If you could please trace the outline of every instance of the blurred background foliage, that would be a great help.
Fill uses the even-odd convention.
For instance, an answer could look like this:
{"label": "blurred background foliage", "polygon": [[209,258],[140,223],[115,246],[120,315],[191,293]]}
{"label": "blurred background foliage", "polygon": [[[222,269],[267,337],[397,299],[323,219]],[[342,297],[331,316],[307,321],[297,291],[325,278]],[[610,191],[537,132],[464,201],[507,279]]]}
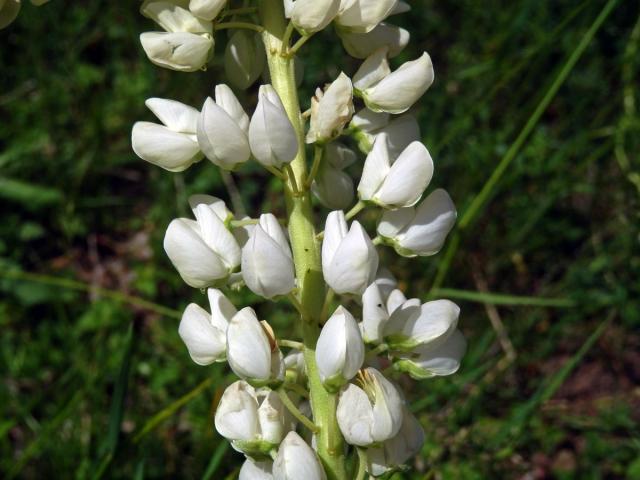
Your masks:
{"label": "blurred background foliage", "polygon": [[[449,296],[462,306],[461,326],[471,346],[460,371],[456,376],[408,384],[413,404],[427,431],[428,440],[412,471],[394,478],[590,478],[640,478],[640,347],[639,154],[640,14],[638,1],[621,0],[598,27],[575,65],[568,62],[606,4],[602,1],[416,1],[411,13],[393,19],[411,31],[412,43],[396,62],[412,59],[426,49],[433,59],[438,79],[414,111],[437,166],[433,186],[449,190],[463,218],[501,160],[508,159],[482,207],[438,256],[407,260],[383,253],[410,296]],[[191,300],[206,305],[203,294],[184,285],[164,255],[161,243],[166,226],[173,217],[187,214],[187,195],[202,191],[229,199],[223,178],[206,160],[183,174],[171,174],[144,163],[130,151],[129,131],[135,120],[152,119],[143,102],[152,96],[172,98],[198,107],[222,78],[221,58],[227,34],[217,35],[216,58],[208,71],[187,75],[160,69],[148,63],[137,40],[140,32],[155,28],[138,13],[138,1],[54,2],[36,9],[26,2],[17,21],[0,33],[0,360],[0,477],[5,478],[232,478],[241,460],[212,429],[212,412],[228,377],[223,367],[198,367],[191,362],[176,332],[180,312]],[[351,74],[357,68],[329,30],[304,47],[303,105],[315,87],[333,78],[341,68]],[[282,191],[256,167],[247,166],[236,178],[247,212],[255,215],[263,208],[282,213]],[[293,320],[287,305],[264,305],[258,311],[282,330]],[[256,302],[255,296],[233,294],[236,305]],[[517,149],[513,145],[527,123],[530,129]],[[255,91],[248,91],[245,101],[255,104]]]}

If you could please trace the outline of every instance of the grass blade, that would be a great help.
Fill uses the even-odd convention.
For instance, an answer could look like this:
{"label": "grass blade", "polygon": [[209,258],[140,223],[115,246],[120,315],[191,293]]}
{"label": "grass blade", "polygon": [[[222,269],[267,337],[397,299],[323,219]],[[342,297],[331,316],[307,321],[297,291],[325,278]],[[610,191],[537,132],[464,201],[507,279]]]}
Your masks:
{"label": "grass blade", "polygon": [[133,439],[134,443],[138,443],[142,438],[164,421],[171,416],[180,408],[199,395],[204,390],[211,386],[214,378],[213,376],[206,379],[192,390],[172,403],[149,419]]}
{"label": "grass blade", "polygon": [[229,447],[229,443],[225,440],[221,440],[216,448],[204,474],[201,480],[210,480],[216,472],[223,458]]}
{"label": "grass blade", "polygon": [[444,297],[494,305],[519,306],[531,306],[546,307],[567,308],[575,306],[575,302],[567,298],[547,298],[520,296],[504,294],[488,293],[479,292],[445,288],[438,288],[432,290],[429,295],[430,298],[435,297]]}
{"label": "grass blade", "polygon": [[5,271],[0,273],[0,278],[26,281],[44,284],[72,290],[87,292],[92,291],[104,297],[139,307],[159,314],[170,318],[181,319],[182,312],[149,301],[138,297],[117,291],[99,287],[90,286],[81,282],[66,278],[52,276],[19,271]]}

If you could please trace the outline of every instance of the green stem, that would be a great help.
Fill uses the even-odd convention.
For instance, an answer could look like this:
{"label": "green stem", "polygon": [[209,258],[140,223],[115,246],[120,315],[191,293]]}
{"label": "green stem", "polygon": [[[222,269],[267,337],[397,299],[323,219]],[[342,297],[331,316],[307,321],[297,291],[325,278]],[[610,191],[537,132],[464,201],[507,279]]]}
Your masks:
{"label": "green stem", "polygon": [[318,433],[319,429],[317,425],[315,424],[298,409],[284,390],[285,389],[280,388],[277,392],[280,398],[285,406],[289,411],[296,419],[313,433]]}
{"label": "green stem", "polygon": [[311,38],[313,34],[309,34],[311,35],[303,35],[291,48],[287,53],[287,57],[292,58],[303,45]]}
{"label": "green stem", "polygon": [[263,32],[263,27],[251,23],[245,22],[225,22],[214,25],[214,30],[233,29],[247,29],[255,31],[260,33]]}
{"label": "green stem", "polygon": [[[310,197],[306,191],[295,197],[289,189],[285,189],[285,197],[288,216],[288,227],[298,284],[300,305],[304,314],[301,319],[304,344],[304,354],[309,382],[310,399],[315,423],[319,429],[316,439],[318,454],[323,464],[329,480],[347,480],[343,439],[338,428],[336,416],[337,398],[326,391],[321,383],[315,360],[315,346],[319,332],[319,324],[326,287],[322,275],[320,248],[316,235]],[[298,185],[302,185],[307,173],[303,124],[294,74],[294,63],[289,56],[281,56],[284,36],[286,29],[282,0],[259,0],[259,11],[264,28],[263,37],[272,84],[281,99],[297,135],[299,148],[297,155],[290,165],[290,172]]]}
{"label": "green stem", "polygon": [[368,461],[367,456],[366,449],[357,447],[358,461],[358,469],[357,473],[355,477],[356,480],[364,480],[366,475],[366,469]]}
{"label": "green stem", "polygon": [[316,145],[314,149],[314,157],[311,170],[305,182],[305,190],[310,188],[317,174],[321,164],[323,155],[323,148]]}
{"label": "green stem", "polygon": [[291,340],[283,339],[278,339],[277,342],[278,346],[296,349],[302,351],[304,347],[303,343]]}
{"label": "green stem", "polygon": [[361,201],[357,201],[359,202],[348,212],[347,212],[345,216],[346,220],[349,220],[357,215],[359,212],[363,210],[366,206],[365,202]]}

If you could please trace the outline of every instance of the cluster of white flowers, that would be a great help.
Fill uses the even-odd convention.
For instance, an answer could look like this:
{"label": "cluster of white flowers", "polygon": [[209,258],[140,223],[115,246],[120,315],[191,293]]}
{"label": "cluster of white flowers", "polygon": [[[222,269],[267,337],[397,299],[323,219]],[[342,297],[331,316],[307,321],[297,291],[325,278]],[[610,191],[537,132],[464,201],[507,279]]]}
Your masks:
{"label": "cluster of white flowers", "polygon": [[[326,479],[325,467],[317,454],[318,412],[313,411],[314,394],[309,377],[315,374],[328,394],[338,396],[334,415],[345,443],[366,452],[366,472],[375,477],[398,468],[421,449],[425,435],[398,387],[380,371],[389,368],[419,379],[456,373],[467,344],[457,327],[460,310],[452,301],[407,299],[388,270],[379,265],[377,245],[387,245],[406,258],[437,254],[456,220],[456,210],[447,192],[438,188],[422,199],[434,173],[434,161],[421,141],[417,120],[408,111],[434,81],[434,71],[427,53],[392,70],[388,60],[400,53],[409,41],[409,32],[385,22],[389,16],[410,10],[407,3],[396,0],[285,0],[280,6],[289,23],[285,37],[296,30],[303,41],[332,23],[348,54],[363,61],[351,78],[343,72],[310,99],[306,132],[296,128],[286,99],[270,83],[260,85],[253,114],[249,116],[231,88],[222,82],[215,86],[215,98],[206,98],[200,110],[173,100],[151,98],[145,103],[161,123],[139,122],[132,127],[132,146],[138,157],[172,172],[182,171],[205,157],[221,169],[232,171],[253,159],[284,181],[293,183],[291,164],[309,144],[316,154],[310,172],[288,195],[315,199],[328,209],[318,260],[327,289],[326,308],[335,294],[342,296],[332,315],[313,313],[323,324],[314,345],[278,338],[272,327],[249,306],[238,310],[220,289],[241,284],[265,299],[288,298],[300,309],[302,280],[296,276],[294,233],[286,230],[288,220],[264,212],[257,218],[237,218],[218,197],[201,194],[188,199],[195,219],[179,218],[168,224],[163,248],[184,281],[194,288],[207,289],[210,312],[193,303],[185,309],[178,331],[193,361],[201,366],[226,361],[239,379],[225,390],[215,414],[215,428],[248,458],[240,471],[240,479]],[[204,69],[214,49],[214,32],[229,28],[224,65],[231,86],[244,89],[254,84],[265,70],[267,56],[259,31],[264,27],[237,19],[256,19],[257,8],[245,7],[233,10],[226,0],[146,0],[140,10],[166,31],[142,33],[140,39],[147,56],[155,65],[186,72]],[[380,212],[375,239],[354,216],[366,207]],[[275,54],[292,62],[296,49],[287,46]],[[362,163],[350,143],[367,156]],[[352,172],[361,171],[357,188]],[[353,104],[360,99],[362,105],[357,113]]]}
{"label": "cluster of white flowers", "polygon": [[[21,0],[0,0],[0,30],[6,27],[14,21],[18,15],[21,8]],[[36,6],[40,6],[48,2],[50,0],[30,0],[30,3]]]}

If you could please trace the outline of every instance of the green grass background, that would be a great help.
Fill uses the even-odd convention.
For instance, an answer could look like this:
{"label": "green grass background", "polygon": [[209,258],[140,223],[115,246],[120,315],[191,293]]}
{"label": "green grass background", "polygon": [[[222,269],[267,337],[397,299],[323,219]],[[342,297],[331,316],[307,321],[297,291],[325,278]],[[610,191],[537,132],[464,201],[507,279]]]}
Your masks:
{"label": "green grass background", "polygon": [[[436,68],[436,82],[414,110],[437,168],[432,187],[446,187],[458,206],[460,223],[442,253],[426,259],[399,259],[386,250],[383,255],[410,296],[454,298],[462,307],[461,325],[470,345],[460,373],[451,377],[403,384],[427,432],[427,442],[412,471],[393,478],[527,478],[640,478],[640,251],[639,247],[640,141],[640,13],[638,1],[414,1],[412,13],[393,19],[412,31],[412,42],[395,64],[428,50]],[[156,68],[146,60],[137,39],[140,32],[155,28],[138,14],[136,1],[53,2],[37,9],[26,2],[17,21],[0,35],[0,478],[234,478],[240,459],[212,429],[212,411],[229,375],[222,366],[199,367],[192,363],[176,332],[180,312],[191,300],[206,304],[203,294],[183,285],[160,246],[167,223],[177,215],[187,215],[187,195],[201,191],[228,198],[221,175],[206,160],[183,174],[171,174],[144,163],[131,152],[129,136],[133,121],[151,118],[143,99],[153,96],[173,98],[198,107],[223,77],[220,56],[227,36],[218,34],[217,58],[207,72],[182,74]],[[313,89],[343,70],[351,74],[357,68],[329,30],[304,47],[306,74],[302,88],[305,105]],[[283,211],[281,189],[257,168],[249,166],[235,177],[248,212]],[[260,313],[283,332],[293,322],[292,308],[282,304],[260,306]],[[234,293],[235,305],[254,304],[256,297]],[[246,104],[256,103],[254,90],[245,95]]]}

